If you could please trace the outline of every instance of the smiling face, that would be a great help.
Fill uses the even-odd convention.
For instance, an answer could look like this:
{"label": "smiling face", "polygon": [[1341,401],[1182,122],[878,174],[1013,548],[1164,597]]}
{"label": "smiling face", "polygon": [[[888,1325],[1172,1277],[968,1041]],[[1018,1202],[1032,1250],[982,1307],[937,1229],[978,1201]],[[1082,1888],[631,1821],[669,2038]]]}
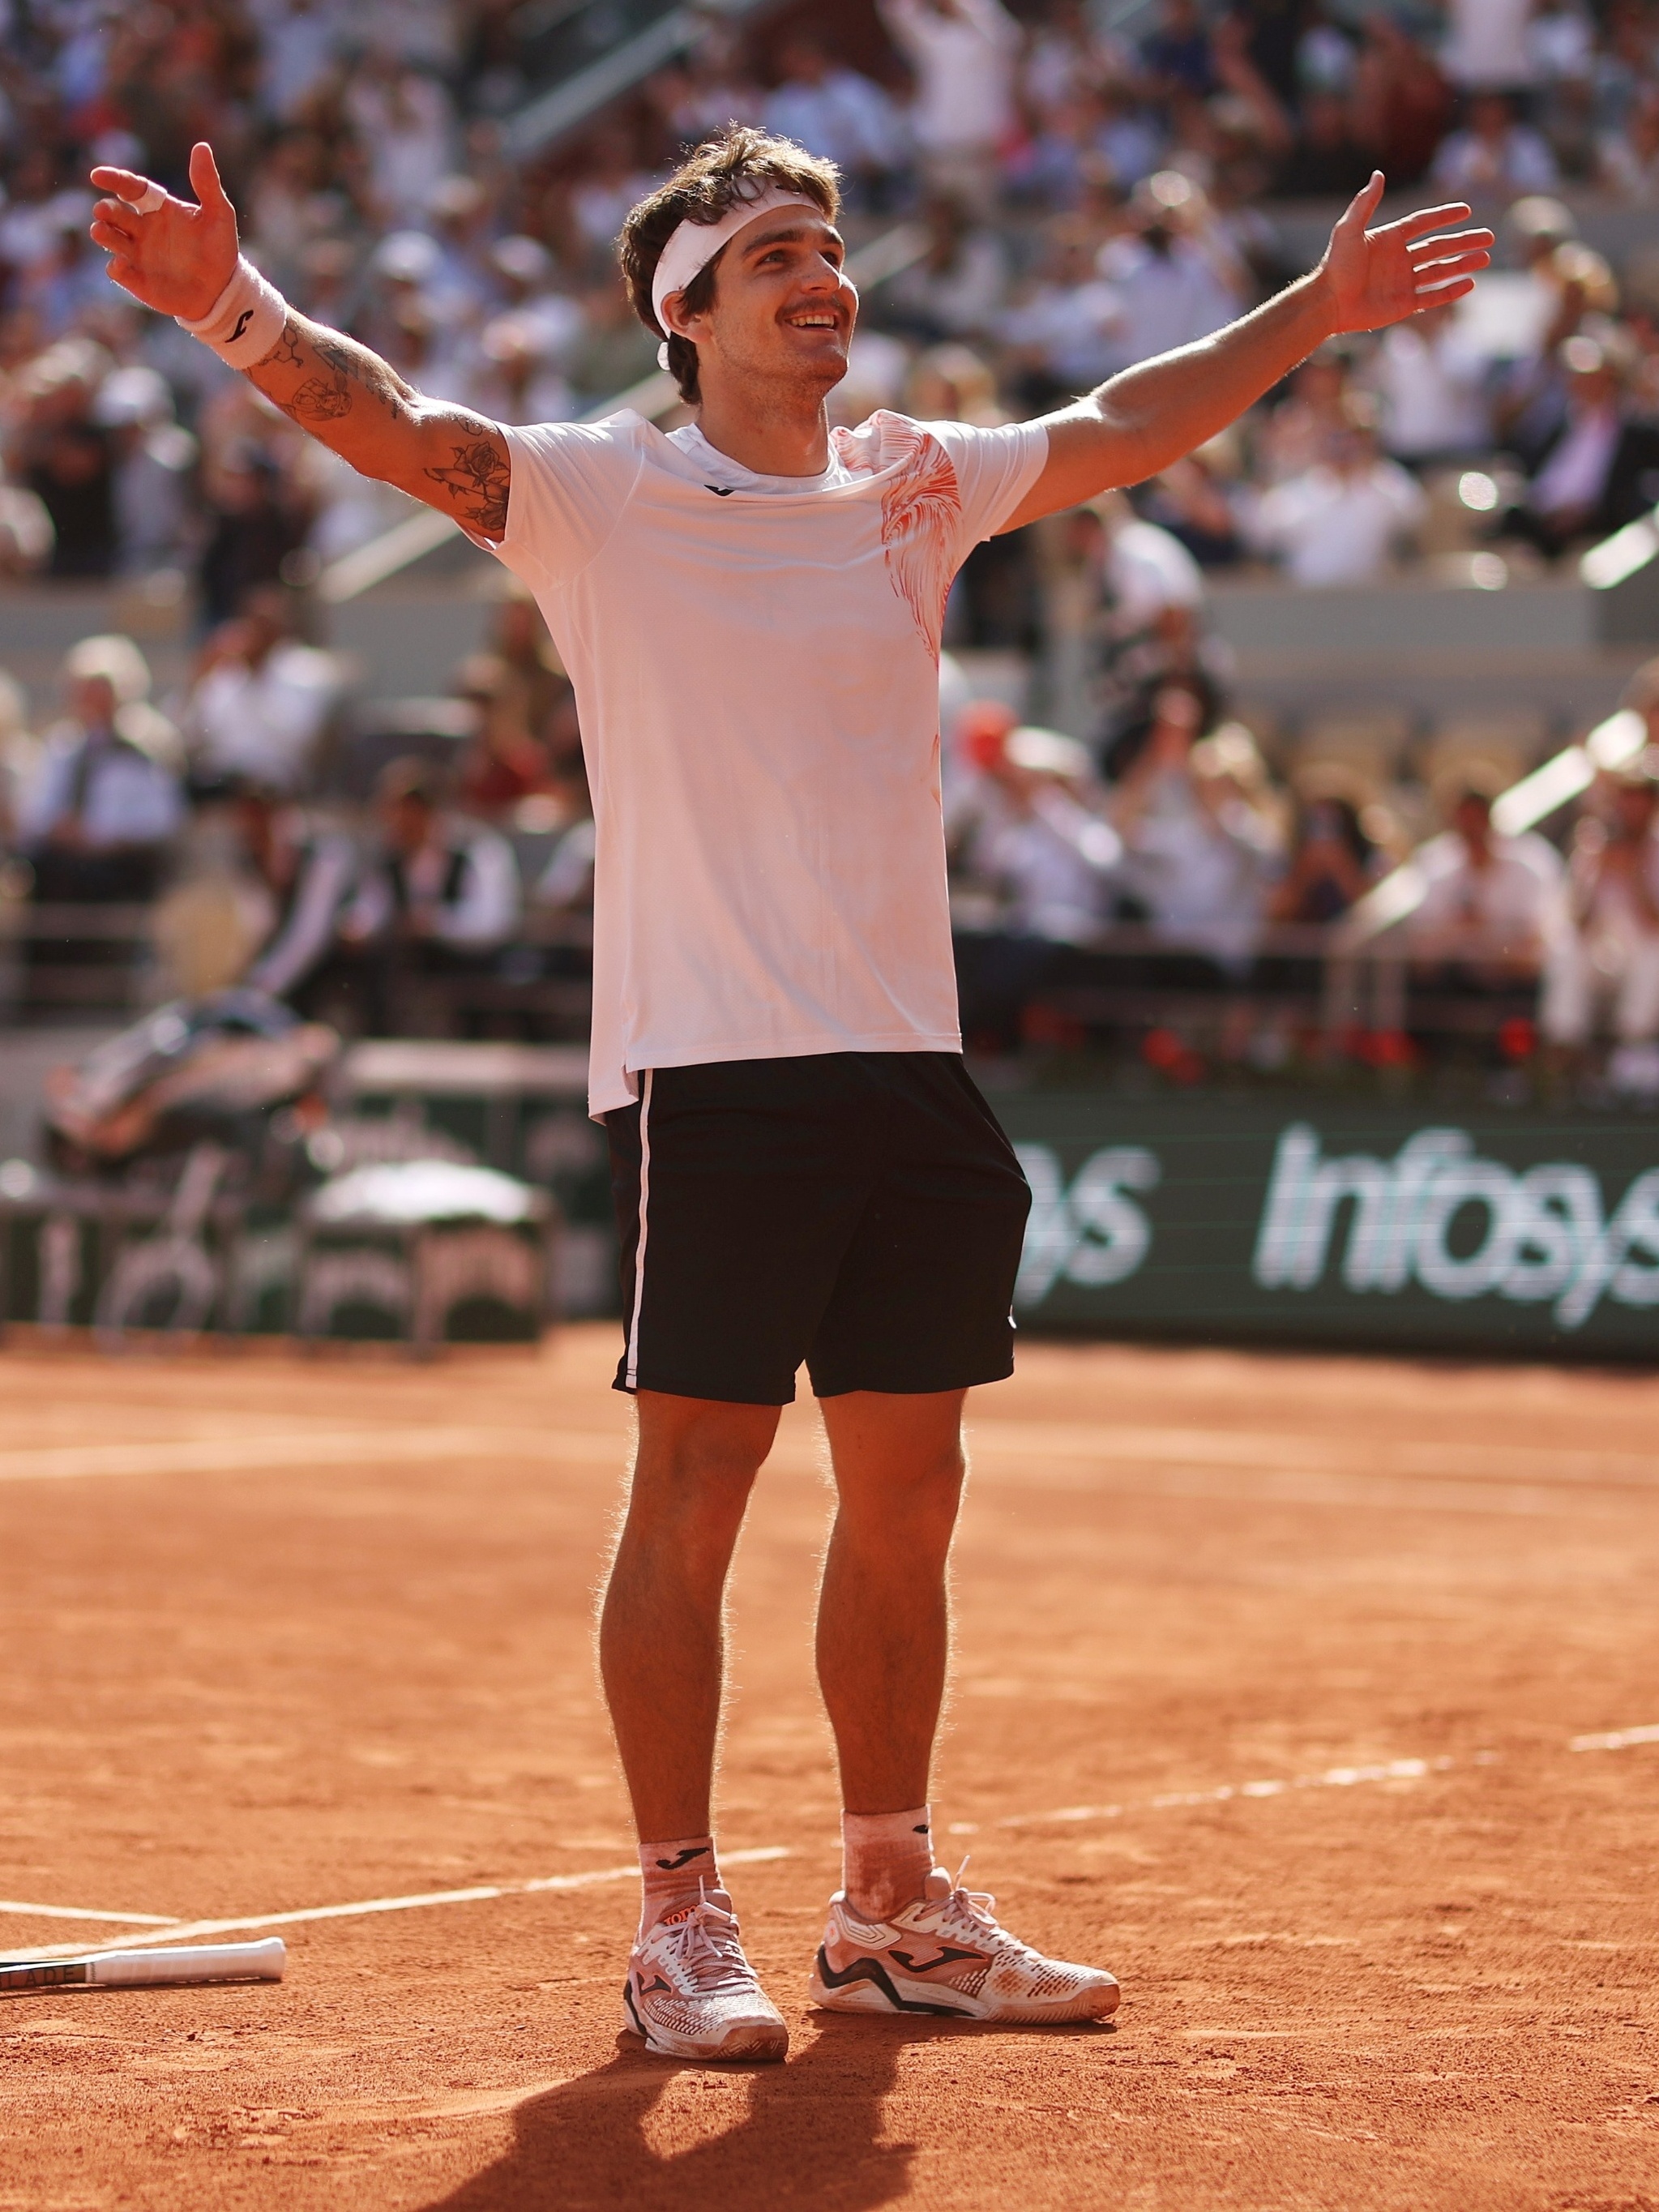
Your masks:
{"label": "smiling face", "polygon": [[699,389],[705,402],[723,386],[728,391],[767,385],[809,388],[819,399],[844,378],[858,304],[857,292],[843,273],[845,249],[839,233],[829,221],[797,206],[763,214],[731,239],[717,258],[712,301],[701,312],[684,313],[687,293],[671,295],[663,310],[671,328],[698,347]]}

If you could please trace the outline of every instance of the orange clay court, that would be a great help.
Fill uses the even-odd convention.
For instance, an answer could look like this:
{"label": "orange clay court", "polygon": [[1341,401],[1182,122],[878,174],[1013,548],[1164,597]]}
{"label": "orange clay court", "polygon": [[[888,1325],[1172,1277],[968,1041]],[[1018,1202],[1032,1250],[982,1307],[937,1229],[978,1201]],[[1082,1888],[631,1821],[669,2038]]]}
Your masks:
{"label": "orange clay court", "polygon": [[[634,1849],[589,1655],[592,1599],[624,1460],[628,1407],[607,1389],[615,1329],[568,1328],[539,1356],[472,1354],[422,1370],[384,1359],[234,1353],[149,1362],[11,1349],[3,1364],[5,1950],[122,1936],[126,1923],[31,1916],[30,1905],[108,1915],[276,1924],[290,1948],[283,1985],[46,1993],[0,2000],[5,2106],[0,2208],[500,2212],[879,2207],[1452,2208],[1462,2212],[1648,2212],[1659,2204],[1659,1461],[1652,1380],[1590,1372],[1027,1344],[1014,1382],[975,1395],[973,1483],[957,1554],[958,1671],[934,1798],[943,1835],[1031,1942],[1115,1968],[1126,1990],[1115,2027],[1044,2032],[811,2014],[804,1984],[838,1865],[835,1778],[810,1671],[809,1602],[827,1509],[810,1406],[793,1412],[763,1480],[735,1574],[736,1695],[724,1759],[721,1824],[740,1908],[753,1954],[796,2039],[786,2069],[679,2067],[620,2039],[618,1994],[635,1906]],[[483,1889],[507,1893],[324,1916],[319,1909]]]}

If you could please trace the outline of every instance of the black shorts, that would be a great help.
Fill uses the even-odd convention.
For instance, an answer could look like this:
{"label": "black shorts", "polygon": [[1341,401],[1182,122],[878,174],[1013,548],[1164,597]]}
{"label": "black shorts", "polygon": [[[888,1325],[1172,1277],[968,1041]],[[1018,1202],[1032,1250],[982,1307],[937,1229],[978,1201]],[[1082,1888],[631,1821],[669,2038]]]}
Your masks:
{"label": "black shorts", "polygon": [[927,1052],[841,1054],[700,1065],[644,1073],[639,1103],[606,1114],[619,1234],[626,1346],[615,1387],[768,1406],[791,1402],[803,1360],[815,1395],[942,1392],[1006,1377],[1012,1370],[1012,1299],[1030,1196],[1013,1151],[957,1054]]}

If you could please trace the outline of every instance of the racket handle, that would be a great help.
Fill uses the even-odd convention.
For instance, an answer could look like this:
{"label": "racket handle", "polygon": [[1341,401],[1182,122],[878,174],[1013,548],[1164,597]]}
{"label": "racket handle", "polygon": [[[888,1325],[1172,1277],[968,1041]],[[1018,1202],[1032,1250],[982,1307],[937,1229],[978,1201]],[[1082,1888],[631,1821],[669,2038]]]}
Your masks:
{"label": "racket handle", "polygon": [[239,1979],[281,1980],[284,1969],[287,1947],[280,1938],[240,1944],[155,1948],[107,1953],[88,1960],[87,1981],[100,1986],[159,1986]]}

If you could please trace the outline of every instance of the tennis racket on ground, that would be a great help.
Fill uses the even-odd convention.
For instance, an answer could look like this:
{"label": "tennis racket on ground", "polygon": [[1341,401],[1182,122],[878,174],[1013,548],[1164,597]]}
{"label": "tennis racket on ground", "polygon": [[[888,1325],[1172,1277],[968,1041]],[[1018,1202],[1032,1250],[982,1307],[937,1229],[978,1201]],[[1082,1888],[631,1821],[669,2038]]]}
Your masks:
{"label": "tennis racket on ground", "polygon": [[76,1960],[8,1964],[0,1960],[0,1993],[76,1986],[152,1987],[240,1980],[280,1981],[284,1972],[287,1947],[280,1938],[248,1943],[108,1952]]}

